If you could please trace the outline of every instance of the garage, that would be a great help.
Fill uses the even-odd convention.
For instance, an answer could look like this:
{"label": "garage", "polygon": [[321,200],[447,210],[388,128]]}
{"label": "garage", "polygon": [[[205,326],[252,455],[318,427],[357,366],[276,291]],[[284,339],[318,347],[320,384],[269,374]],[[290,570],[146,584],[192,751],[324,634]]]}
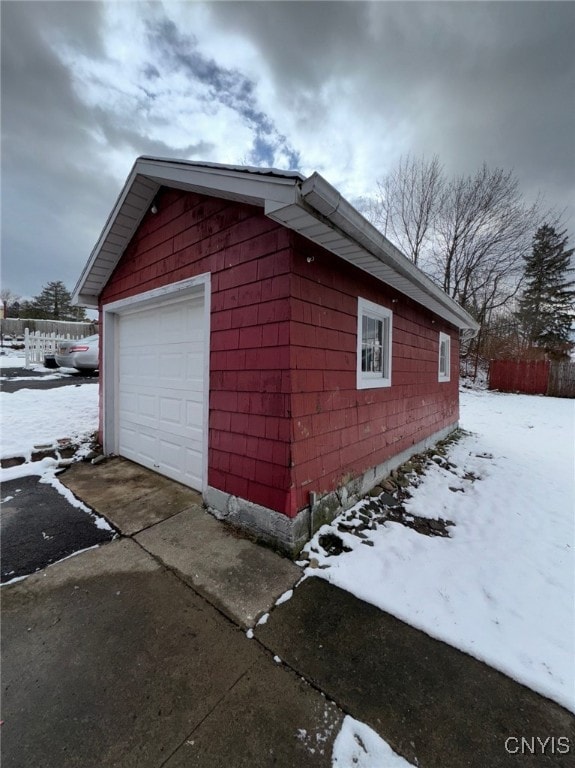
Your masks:
{"label": "garage", "polygon": [[[404,256],[318,173],[305,178],[296,172],[144,157],[137,159],[75,288],[74,301],[99,310],[103,321],[101,433],[104,455],[119,454],[200,491],[208,509],[291,555],[297,554],[310,534],[406,460],[456,429],[459,409],[457,364],[460,334],[469,339],[479,328],[474,319]],[[380,345],[387,351],[378,365],[364,366],[362,348]],[[364,333],[366,307],[375,320]]]}
{"label": "garage", "polygon": [[108,336],[114,337],[117,353],[107,366],[106,393],[116,401],[116,423],[109,425],[107,442],[113,443],[115,453],[200,491],[204,488],[206,428],[206,319],[204,290],[172,296],[150,297],[106,308]]}

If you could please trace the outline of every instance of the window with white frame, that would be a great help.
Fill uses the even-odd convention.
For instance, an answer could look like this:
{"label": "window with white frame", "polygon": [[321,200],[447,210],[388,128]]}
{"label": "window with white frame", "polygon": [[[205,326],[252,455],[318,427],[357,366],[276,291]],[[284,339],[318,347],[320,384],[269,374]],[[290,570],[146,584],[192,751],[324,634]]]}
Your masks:
{"label": "window with white frame", "polygon": [[386,387],[391,385],[392,314],[389,309],[359,297],[358,303],[357,360],[357,389],[367,388]]}
{"label": "window with white frame", "polygon": [[450,348],[451,340],[450,336],[444,333],[440,332],[439,337],[439,368],[438,381],[450,381]]}

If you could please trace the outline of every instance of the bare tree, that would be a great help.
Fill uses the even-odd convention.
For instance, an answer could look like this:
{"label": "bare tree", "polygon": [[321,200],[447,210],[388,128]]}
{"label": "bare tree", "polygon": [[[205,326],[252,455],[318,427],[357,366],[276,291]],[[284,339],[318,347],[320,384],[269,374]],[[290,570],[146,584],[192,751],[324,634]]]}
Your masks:
{"label": "bare tree", "polygon": [[378,191],[368,215],[384,234],[396,243],[400,248],[415,264],[419,263],[426,247],[430,242],[443,193],[445,181],[439,158],[435,155],[430,161],[408,155],[401,158],[397,168],[389,173],[378,185]]}
{"label": "bare tree", "polygon": [[11,289],[7,288],[0,288],[0,301],[6,304],[14,303],[15,301],[19,301],[20,296],[14,293]]}
{"label": "bare tree", "polygon": [[20,299],[20,296],[14,293],[11,289],[7,288],[0,288],[0,300],[3,310],[3,316],[7,318],[10,308],[14,308],[14,305],[18,306],[18,303]]}
{"label": "bare tree", "polygon": [[541,220],[540,203],[526,204],[519,189],[519,184],[513,173],[499,169],[491,170],[485,165],[473,176],[460,176],[449,182],[445,187],[435,224],[432,254],[428,268],[435,279],[447,293],[472,312],[480,320],[486,319],[484,315],[501,306],[517,293],[523,269],[523,256],[529,250],[533,231]]}
{"label": "bare tree", "polygon": [[523,257],[529,251],[533,233],[546,217],[555,216],[552,212],[543,213],[540,199],[529,205],[525,200],[513,172],[500,169],[490,170],[485,163],[475,174],[447,179],[437,156],[430,161],[406,156],[378,185],[378,191],[368,213],[370,219],[440,286],[472,314],[482,327],[477,339],[467,348],[466,354],[475,354],[476,368],[482,346],[490,336],[489,325],[519,292],[523,277]]}

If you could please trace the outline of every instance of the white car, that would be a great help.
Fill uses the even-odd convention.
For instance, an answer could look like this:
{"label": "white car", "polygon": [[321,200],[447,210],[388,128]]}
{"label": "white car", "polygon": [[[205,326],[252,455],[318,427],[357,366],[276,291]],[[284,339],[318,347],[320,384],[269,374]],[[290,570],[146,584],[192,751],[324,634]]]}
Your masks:
{"label": "white car", "polygon": [[55,359],[56,365],[62,367],[76,368],[77,370],[93,372],[99,368],[99,334],[76,340],[64,340],[59,342],[56,348]]}

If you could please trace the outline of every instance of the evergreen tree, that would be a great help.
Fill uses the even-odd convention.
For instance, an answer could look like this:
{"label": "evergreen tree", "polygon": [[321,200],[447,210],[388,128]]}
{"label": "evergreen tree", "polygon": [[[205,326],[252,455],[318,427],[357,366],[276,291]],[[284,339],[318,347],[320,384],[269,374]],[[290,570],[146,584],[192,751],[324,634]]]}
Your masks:
{"label": "evergreen tree", "polygon": [[20,317],[32,319],[46,319],[68,321],[82,321],[86,320],[85,308],[71,305],[71,295],[61,281],[53,281],[44,286],[40,294],[30,301],[26,302],[20,306]]}
{"label": "evergreen tree", "polygon": [[533,239],[532,252],[526,256],[524,273],[526,286],[519,303],[518,317],[525,337],[530,346],[542,349],[550,358],[559,359],[567,357],[573,345],[571,339],[572,327],[575,321],[575,281],[569,279],[571,273],[575,272],[570,266],[570,261],[575,249],[566,249],[567,239],[565,232],[558,232],[552,225],[544,224],[538,228]]}

